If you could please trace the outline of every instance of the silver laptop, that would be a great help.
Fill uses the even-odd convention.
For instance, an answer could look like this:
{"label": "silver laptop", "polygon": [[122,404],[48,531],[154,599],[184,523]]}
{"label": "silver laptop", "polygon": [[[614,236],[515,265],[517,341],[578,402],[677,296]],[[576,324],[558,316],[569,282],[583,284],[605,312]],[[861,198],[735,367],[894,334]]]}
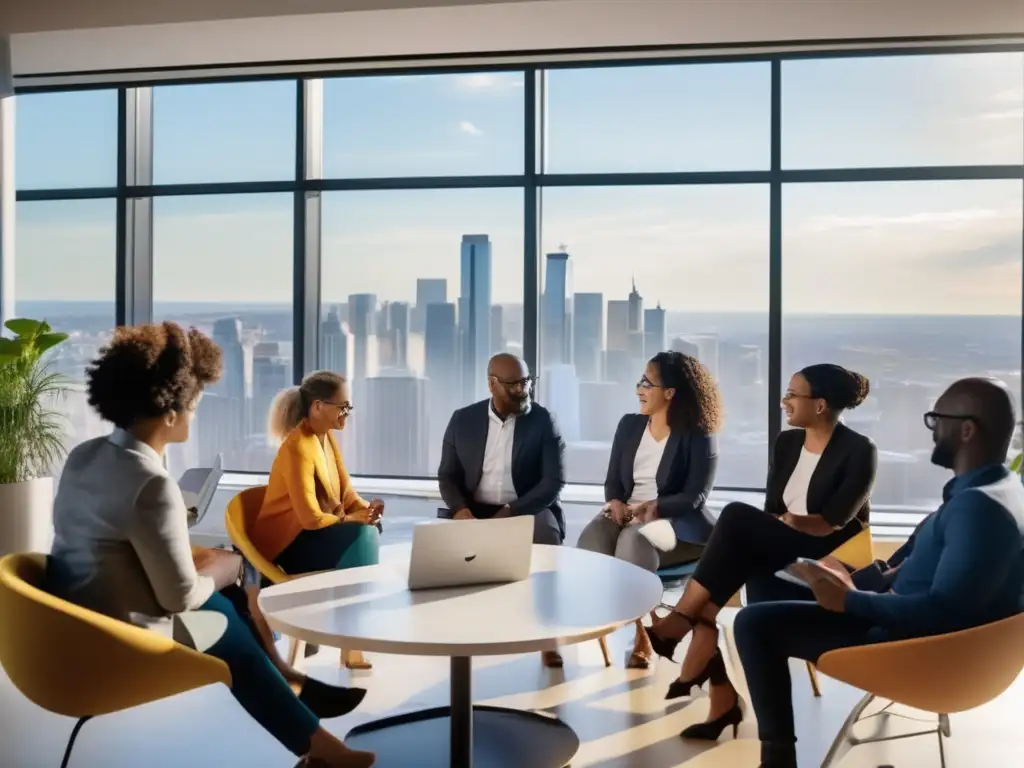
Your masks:
{"label": "silver laptop", "polygon": [[529,576],[531,566],[534,524],[533,516],[524,515],[493,520],[473,520],[421,523],[414,528],[412,543],[408,586],[410,590],[480,585],[521,581]]}

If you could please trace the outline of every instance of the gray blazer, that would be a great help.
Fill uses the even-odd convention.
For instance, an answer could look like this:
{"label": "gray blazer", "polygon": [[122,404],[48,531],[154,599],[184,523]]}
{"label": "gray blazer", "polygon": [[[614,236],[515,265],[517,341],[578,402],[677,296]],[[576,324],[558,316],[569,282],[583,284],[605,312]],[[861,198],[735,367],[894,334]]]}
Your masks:
{"label": "gray blazer", "polygon": [[54,593],[83,606],[126,621],[148,624],[144,617],[160,617],[196,609],[208,600],[215,590],[212,578],[196,573],[188,534],[186,506],[177,483],[169,475],[159,455],[149,446],[136,440],[130,433],[117,429],[109,436],[90,440],[77,446],[67,458],[54,503],[54,541],[49,562],[49,586]]}

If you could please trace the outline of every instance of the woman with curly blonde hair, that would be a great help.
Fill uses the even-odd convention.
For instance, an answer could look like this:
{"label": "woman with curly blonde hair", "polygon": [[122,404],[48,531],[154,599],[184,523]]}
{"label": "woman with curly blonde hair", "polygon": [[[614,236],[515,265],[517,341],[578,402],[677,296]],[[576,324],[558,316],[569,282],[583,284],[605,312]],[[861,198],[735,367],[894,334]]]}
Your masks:
{"label": "woman with curly blonde hair", "polygon": [[[581,548],[610,555],[650,570],[697,560],[712,529],[712,519],[704,507],[714,483],[717,464],[716,432],[720,429],[722,414],[721,394],[709,370],[693,357],[677,352],[662,352],[652,357],[636,387],[641,413],[623,415],[614,436],[605,484],[606,505],[584,530],[577,545]],[[648,638],[638,620],[636,640],[628,665],[632,668],[648,668],[654,653]],[[669,522],[667,546],[659,551],[640,530],[645,524],[661,519]]]}

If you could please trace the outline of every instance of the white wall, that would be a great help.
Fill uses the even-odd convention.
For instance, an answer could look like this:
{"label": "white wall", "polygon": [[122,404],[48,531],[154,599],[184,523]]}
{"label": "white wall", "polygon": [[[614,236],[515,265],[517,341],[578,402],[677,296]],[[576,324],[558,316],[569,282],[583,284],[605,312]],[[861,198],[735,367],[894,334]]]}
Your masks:
{"label": "white wall", "polygon": [[438,53],[496,52],[620,46],[728,43],[918,36],[1024,34],[1024,2],[1017,0],[695,0],[554,0],[535,2],[330,14],[19,34],[12,36],[15,75],[96,70],[380,56],[410,56]]}

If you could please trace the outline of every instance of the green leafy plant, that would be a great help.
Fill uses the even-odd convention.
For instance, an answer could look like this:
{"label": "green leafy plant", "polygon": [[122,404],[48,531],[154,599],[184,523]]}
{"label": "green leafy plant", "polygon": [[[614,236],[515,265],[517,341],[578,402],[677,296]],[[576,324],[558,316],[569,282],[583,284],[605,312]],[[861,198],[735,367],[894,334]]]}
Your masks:
{"label": "green leafy plant", "polygon": [[1010,471],[1020,475],[1024,466],[1024,453],[1019,453],[1011,462],[1009,466]]}
{"label": "green leafy plant", "polygon": [[17,483],[47,475],[62,458],[65,452],[63,441],[65,420],[56,407],[67,391],[67,379],[53,370],[44,354],[68,339],[67,334],[54,332],[46,322],[27,319],[13,319],[4,324],[14,338],[0,338],[0,484]]}

